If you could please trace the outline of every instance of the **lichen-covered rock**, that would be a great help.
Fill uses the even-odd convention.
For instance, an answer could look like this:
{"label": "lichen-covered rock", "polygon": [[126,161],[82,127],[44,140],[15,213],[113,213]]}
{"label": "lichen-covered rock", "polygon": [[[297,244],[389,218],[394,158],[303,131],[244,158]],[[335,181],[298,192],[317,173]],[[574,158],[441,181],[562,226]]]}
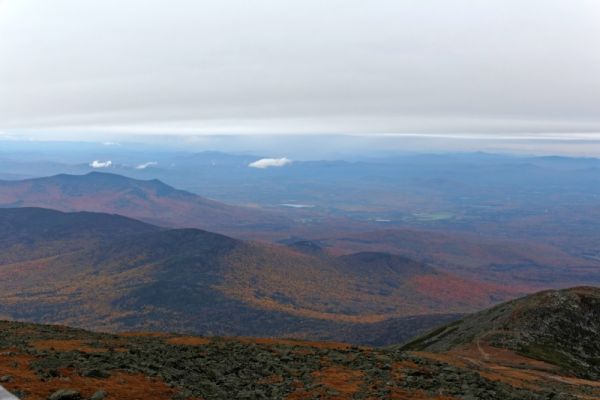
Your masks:
{"label": "lichen-covered rock", "polygon": [[79,391],[72,389],[60,389],[51,394],[48,398],[48,400],[82,400],[82,397]]}
{"label": "lichen-covered rock", "polygon": [[100,391],[96,391],[90,398],[90,400],[104,400],[107,396],[107,392],[106,392],[103,390],[98,390]]}

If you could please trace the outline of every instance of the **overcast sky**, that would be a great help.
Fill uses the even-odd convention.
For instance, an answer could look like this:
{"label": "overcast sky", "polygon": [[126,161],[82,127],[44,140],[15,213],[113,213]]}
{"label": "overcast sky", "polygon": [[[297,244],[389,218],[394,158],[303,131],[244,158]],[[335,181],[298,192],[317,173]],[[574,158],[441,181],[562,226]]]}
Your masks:
{"label": "overcast sky", "polygon": [[190,133],[386,133],[571,136],[600,133],[600,1],[596,0],[298,0],[163,0],[0,0],[0,132],[47,132],[50,136],[65,132]]}

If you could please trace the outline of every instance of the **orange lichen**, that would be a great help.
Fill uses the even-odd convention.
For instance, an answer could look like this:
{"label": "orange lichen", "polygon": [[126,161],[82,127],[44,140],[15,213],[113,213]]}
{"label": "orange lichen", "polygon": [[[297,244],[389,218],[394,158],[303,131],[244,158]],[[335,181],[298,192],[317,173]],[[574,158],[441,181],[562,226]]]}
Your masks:
{"label": "orange lichen", "polygon": [[173,337],[166,340],[167,343],[177,345],[196,346],[207,345],[212,341],[208,338],[200,337]]}
{"label": "orange lichen", "polygon": [[342,396],[349,396],[357,392],[358,392],[360,386],[363,381],[363,372],[338,366],[335,366],[316,371],[313,375],[319,383],[321,383],[334,390],[340,393],[340,399],[347,398]]}
{"label": "orange lichen", "polygon": [[45,350],[68,351],[79,351],[87,353],[91,353],[106,352],[108,349],[92,347],[83,340],[39,340],[31,342],[31,345],[38,350]]}
{"label": "orange lichen", "polygon": [[391,393],[389,398],[392,400],[456,400],[456,397],[441,395],[430,395],[425,392],[421,390],[413,391],[400,390],[396,390]]}
{"label": "orange lichen", "polygon": [[11,380],[2,384],[6,389],[13,392],[18,391],[25,392],[28,400],[46,400],[50,394],[60,389],[70,388],[78,390],[86,399],[99,390],[104,390],[109,394],[110,398],[134,400],[161,399],[169,399],[177,392],[161,380],[147,377],[141,374],[130,374],[118,371],[111,371],[109,378],[99,379],[81,376],[71,369],[60,369],[60,376],[55,378],[42,380],[28,365],[36,358],[31,356],[12,352],[1,352],[0,357],[0,369],[3,374],[12,376]]}
{"label": "orange lichen", "polygon": [[171,335],[170,334],[158,332],[124,332],[119,334],[120,336],[127,337],[168,337]]}

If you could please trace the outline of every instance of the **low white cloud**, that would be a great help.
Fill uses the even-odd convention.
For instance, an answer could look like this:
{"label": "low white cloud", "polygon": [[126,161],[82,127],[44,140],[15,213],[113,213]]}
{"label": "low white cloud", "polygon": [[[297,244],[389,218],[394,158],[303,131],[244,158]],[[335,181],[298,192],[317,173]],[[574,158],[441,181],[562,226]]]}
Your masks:
{"label": "low white cloud", "polygon": [[120,146],[120,143],[116,142],[112,142],[108,141],[107,142],[103,142],[103,145],[108,146]]}
{"label": "low white cloud", "polygon": [[95,168],[108,168],[112,166],[112,161],[109,160],[105,161],[93,160],[89,165],[90,167]]}
{"label": "low white cloud", "polygon": [[158,163],[154,161],[150,161],[139,165],[135,167],[136,169],[141,170],[145,169],[152,166],[156,166]]}
{"label": "low white cloud", "polygon": [[272,167],[281,167],[291,163],[292,161],[289,159],[284,157],[282,158],[264,158],[251,163],[248,165],[249,167],[262,169]]}

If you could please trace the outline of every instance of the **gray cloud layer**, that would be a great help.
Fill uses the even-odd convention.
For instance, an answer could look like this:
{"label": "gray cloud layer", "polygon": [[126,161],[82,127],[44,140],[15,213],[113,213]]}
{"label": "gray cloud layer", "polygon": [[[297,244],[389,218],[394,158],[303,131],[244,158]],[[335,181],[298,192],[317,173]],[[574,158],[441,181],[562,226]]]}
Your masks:
{"label": "gray cloud layer", "polygon": [[221,0],[217,1],[151,0],[0,0],[0,130],[109,131],[151,133],[216,133],[220,132],[309,133],[343,132],[354,133],[542,132],[547,133],[600,132],[600,3],[596,0],[370,0]]}

